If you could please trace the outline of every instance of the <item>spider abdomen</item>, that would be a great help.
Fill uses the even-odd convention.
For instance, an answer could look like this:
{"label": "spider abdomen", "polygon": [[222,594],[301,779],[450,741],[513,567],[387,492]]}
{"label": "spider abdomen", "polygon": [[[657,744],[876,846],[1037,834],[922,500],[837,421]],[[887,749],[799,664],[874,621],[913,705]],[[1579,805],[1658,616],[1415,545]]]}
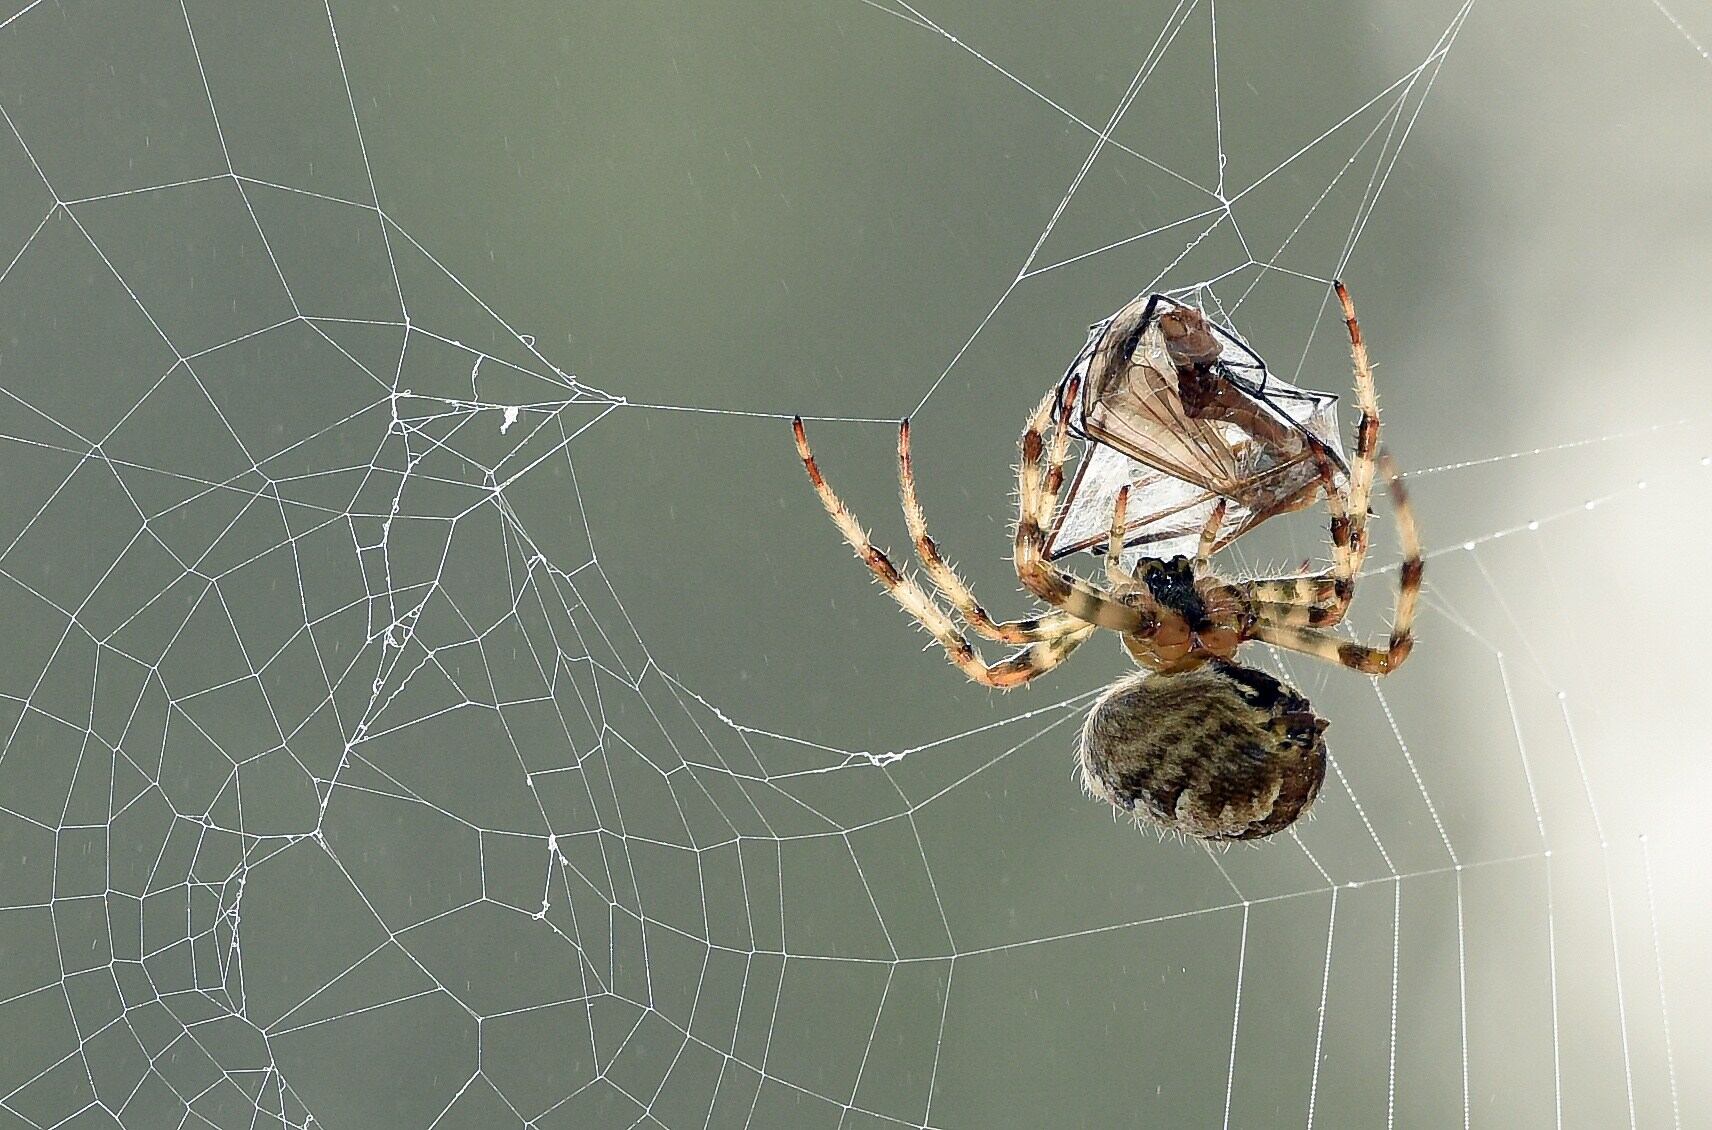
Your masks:
{"label": "spider abdomen", "polygon": [[1158,673],[1138,672],[1115,683],[1093,704],[1082,731],[1078,754],[1085,788],[1117,807],[1183,835],[1216,840],[1251,839],[1271,835],[1291,825],[1311,806],[1325,775],[1324,723],[1299,693],[1265,673],[1217,658],[1191,669]]}

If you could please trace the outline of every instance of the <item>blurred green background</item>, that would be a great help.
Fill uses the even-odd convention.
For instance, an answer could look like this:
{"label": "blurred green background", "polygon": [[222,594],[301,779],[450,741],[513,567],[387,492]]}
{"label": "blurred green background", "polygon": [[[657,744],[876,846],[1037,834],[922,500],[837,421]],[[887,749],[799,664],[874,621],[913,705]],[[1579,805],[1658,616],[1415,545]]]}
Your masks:
{"label": "blurred green background", "polygon": [[[108,4],[16,1],[0,7],[0,1062],[0,1126],[622,1127],[1699,1125],[1712,1105],[1702,798],[1712,786],[1703,722],[1709,388],[1706,383],[1712,7],[1642,3],[908,3]],[[865,579],[802,481],[785,421],[806,415],[825,471],[885,546],[908,549],[894,494],[895,421],[909,413],[931,526],[991,609],[1025,614],[1008,559],[1016,431],[1097,321],[1140,290],[1196,288],[1288,379],[1347,394],[1348,359],[1327,281],[1349,282],[1377,362],[1388,444],[1408,471],[1430,557],[1416,657],[1384,685],[1298,658],[1254,652],[1328,716],[1336,775],[1299,833],[1223,854],[1137,832],[1079,794],[1069,752],[1081,702],[1126,667],[1107,640],[1031,688],[1001,697],[966,683]],[[1320,517],[1282,518],[1232,549],[1224,567],[1252,574],[1323,554]],[[1383,633],[1396,561],[1384,502],[1356,627]]]}

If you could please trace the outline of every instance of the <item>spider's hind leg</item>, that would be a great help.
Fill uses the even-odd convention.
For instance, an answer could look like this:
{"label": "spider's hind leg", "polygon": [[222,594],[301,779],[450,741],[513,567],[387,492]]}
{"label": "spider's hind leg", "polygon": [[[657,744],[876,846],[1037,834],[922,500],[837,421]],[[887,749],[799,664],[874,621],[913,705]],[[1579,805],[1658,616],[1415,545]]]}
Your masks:
{"label": "spider's hind leg", "polygon": [[898,570],[885,552],[873,544],[857,519],[826,481],[814,459],[800,416],[792,421],[797,451],[820,501],[846,541],[890,596],[937,640],[949,659],[972,681],[1001,690],[1019,686],[1059,664],[1094,631],[1091,625],[1074,625],[1052,638],[1033,642],[1007,658],[987,664],[950,617],[911,577]]}

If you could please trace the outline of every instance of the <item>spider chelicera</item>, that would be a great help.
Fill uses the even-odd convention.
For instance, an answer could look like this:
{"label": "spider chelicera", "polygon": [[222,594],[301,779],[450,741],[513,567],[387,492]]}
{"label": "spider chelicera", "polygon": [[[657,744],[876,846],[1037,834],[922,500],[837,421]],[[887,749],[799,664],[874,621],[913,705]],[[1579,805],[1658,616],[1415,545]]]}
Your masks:
{"label": "spider chelicera", "polygon": [[[915,486],[908,419],[900,425],[898,450],[902,508],[924,573],[970,630],[989,640],[1021,647],[1006,658],[988,663],[940,603],[878,548],[825,480],[811,452],[801,418],[792,421],[797,449],[820,500],[845,539],[887,592],[939,642],[954,665],[975,682],[999,689],[1016,688],[1058,665],[1100,628],[1113,629],[1140,668],[1105,689],[1082,725],[1078,754],[1084,788],[1122,810],[1174,832],[1211,840],[1246,840],[1272,835],[1292,825],[1313,802],[1325,777],[1324,720],[1316,716],[1306,698],[1273,676],[1235,661],[1242,643],[1257,640],[1375,675],[1389,674],[1406,660],[1423,569],[1418,536],[1400,474],[1379,445],[1379,414],[1372,371],[1351,300],[1341,283],[1335,285],[1349,333],[1361,419],[1349,475],[1340,485],[1328,455],[1318,453],[1320,484],[1330,511],[1331,568],[1301,576],[1237,580],[1220,577],[1209,563],[1226,511],[1223,499],[1212,508],[1193,559],[1142,557],[1130,571],[1119,566],[1129,490],[1116,494],[1104,586],[1064,570],[1047,558],[1044,530],[1059,504],[1079,382],[1074,377],[1042,399],[1022,432],[1014,564],[1023,586],[1054,609],[1038,617],[998,623],[988,614],[931,539]],[[1402,557],[1391,635],[1384,647],[1367,646],[1326,632],[1345,617],[1367,549],[1368,503],[1378,469],[1387,476]],[[1176,369],[1173,384],[1188,390],[1214,378],[1218,350],[1207,353],[1198,310],[1150,326]],[[1111,331],[1128,351],[1116,362],[1131,365],[1141,334],[1120,326]]]}

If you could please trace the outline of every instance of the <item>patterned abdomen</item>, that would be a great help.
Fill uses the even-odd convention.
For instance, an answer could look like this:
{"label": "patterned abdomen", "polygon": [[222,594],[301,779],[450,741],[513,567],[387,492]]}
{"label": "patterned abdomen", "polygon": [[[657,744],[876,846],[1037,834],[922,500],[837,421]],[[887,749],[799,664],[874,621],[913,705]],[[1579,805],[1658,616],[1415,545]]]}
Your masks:
{"label": "patterned abdomen", "polygon": [[1137,672],[1113,685],[1094,703],[1084,724],[1078,749],[1084,787],[1121,809],[1185,836],[1216,840],[1263,838],[1289,827],[1311,806],[1325,776],[1324,721],[1316,716],[1306,698],[1268,674],[1229,661],[1214,659],[1189,670],[1159,673]]}

